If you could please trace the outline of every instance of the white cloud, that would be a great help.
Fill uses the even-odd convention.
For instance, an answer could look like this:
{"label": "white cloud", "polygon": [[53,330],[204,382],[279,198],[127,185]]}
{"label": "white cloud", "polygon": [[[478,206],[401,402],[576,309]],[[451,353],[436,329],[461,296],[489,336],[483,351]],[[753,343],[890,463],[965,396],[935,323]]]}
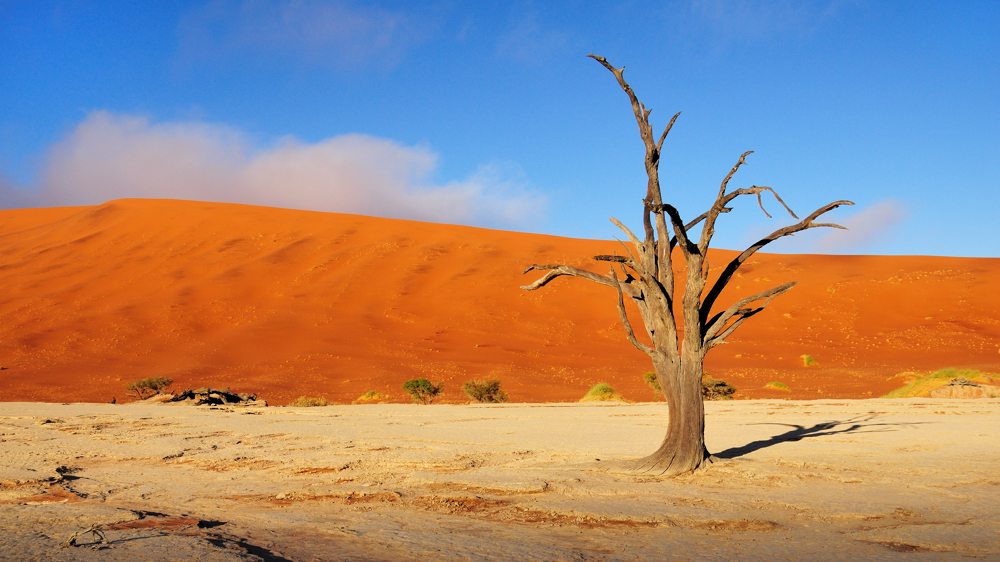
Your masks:
{"label": "white cloud", "polygon": [[434,27],[433,23],[403,12],[383,9],[370,3],[355,4],[344,0],[214,0],[185,14],[178,28],[181,50],[184,56],[196,58],[210,58],[235,53],[247,53],[260,57],[287,55],[323,65],[348,67],[361,63],[376,62],[392,66],[411,47],[425,40]]}
{"label": "white cloud", "polygon": [[40,202],[45,205],[88,205],[118,198],[167,198],[216,201],[498,227],[524,225],[540,220],[544,199],[525,190],[523,180],[500,165],[485,166],[467,179],[436,186],[428,181],[436,166],[437,156],[427,148],[405,146],[390,140],[357,134],[342,135],[310,144],[287,138],[273,148],[255,149],[243,134],[228,127],[197,122],[152,123],[146,118],[99,111],[91,114],[51,150],[42,177]]}
{"label": "white cloud", "polygon": [[[896,200],[884,200],[859,210],[850,216],[844,217],[844,213],[857,207],[841,207],[820,217],[816,222],[840,224],[848,229],[814,228],[778,240],[766,246],[763,251],[787,254],[855,254],[877,251],[892,241],[896,227],[906,220],[906,205]],[[797,222],[786,215],[775,213],[776,221],[757,222],[744,233],[732,249],[743,249],[779,228]],[[807,209],[798,209],[800,218],[805,216]]]}
{"label": "white cloud", "polygon": [[817,252],[834,254],[853,253],[888,241],[892,236],[893,228],[905,220],[906,216],[905,208],[899,201],[887,200],[872,205],[841,221],[822,218],[822,222],[836,222],[846,227],[848,230],[831,229],[821,238],[812,244]]}

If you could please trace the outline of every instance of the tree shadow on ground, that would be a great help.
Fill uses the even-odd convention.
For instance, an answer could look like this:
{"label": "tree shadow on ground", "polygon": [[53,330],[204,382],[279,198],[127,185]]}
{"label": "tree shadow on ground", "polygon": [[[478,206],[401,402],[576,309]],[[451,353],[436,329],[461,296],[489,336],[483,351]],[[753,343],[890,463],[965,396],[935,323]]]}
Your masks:
{"label": "tree shadow on ground", "polygon": [[[241,537],[227,534],[207,532],[198,533],[187,529],[179,533],[155,528],[153,529],[138,529],[133,531],[141,534],[134,536],[117,538],[109,541],[103,546],[107,548],[126,543],[165,537],[182,537],[189,540],[194,539],[204,540],[215,547],[232,551],[241,549],[246,553],[263,562],[293,562],[292,560],[284,557],[266,548],[256,545]],[[217,521],[201,521],[197,524],[198,528],[212,528],[226,523]],[[82,543],[73,546],[93,548],[96,543]],[[203,526],[202,523],[209,523]]]}
{"label": "tree shadow on ground", "polygon": [[730,448],[712,455],[721,459],[733,459],[766,448],[786,442],[801,440],[805,438],[819,437],[840,434],[854,434],[893,431],[900,426],[909,426],[924,422],[889,423],[883,422],[871,422],[879,416],[873,414],[859,416],[847,420],[823,422],[809,427],[801,425],[776,423],[756,424],[754,425],[778,425],[793,428],[787,432],[773,436],[767,439],[754,441],[742,446]]}

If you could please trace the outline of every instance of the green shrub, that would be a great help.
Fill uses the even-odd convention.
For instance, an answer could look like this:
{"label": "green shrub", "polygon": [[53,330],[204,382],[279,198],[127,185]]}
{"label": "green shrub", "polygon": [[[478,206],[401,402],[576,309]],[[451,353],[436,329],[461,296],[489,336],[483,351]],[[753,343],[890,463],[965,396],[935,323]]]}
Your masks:
{"label": "green shrub", "polygon": [[609,401],[630,402],[618,393],[609,384],[601,382],[591,388],[588,392],[579,402],[602,401]]}
{"label": "green shrub", "polygon": [[769,382],[765,385],[765,389],[777,390],[782,391],[789,392],[792,390],[787,385],[781,382],[773,381]]}
{"label": "green shrub", "polygon": [[135,393],[138,400],[143,400],[148,397],[154,395],[167,388],[173,383],[172,379],[165,377],[151,377],[130,382],[125,385],[126,391]]}
{"label": "green shrub", "polygon": [[470,399],[480,403],[500,403],[507,402],[508,398],[506,392],[500,389],[501,381],[497,378],[492,378],[482,381],[474,380],[463,383],[461,389]]}
{"label": "green shrub", "polygon": [[812,356],[804,353],[801,357],[803,361],[803,366],[806,367],[815,366],[819,367],[819,364]]}
{"label": "green shrub", "polygon": [[414,402],[424,404],[430,404],[436,396],[443,391],[443,383],[439,383],[435,385],[425,378],[418,378],[407,381],[403,384],[403,390],[412,396]]}
{"label": "green shrub", "polygon": [[287,405],[291,407],[318,407],[327,406],[331,404],[328,400],[322,397],[315,398],[303,396],[301,396]]}

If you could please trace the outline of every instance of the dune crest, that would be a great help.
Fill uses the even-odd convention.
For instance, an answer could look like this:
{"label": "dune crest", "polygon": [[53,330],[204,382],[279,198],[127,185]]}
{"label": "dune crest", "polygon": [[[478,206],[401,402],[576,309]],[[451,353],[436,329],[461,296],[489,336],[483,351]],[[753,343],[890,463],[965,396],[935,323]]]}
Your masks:
{"label": "dune crest", "polygon": [[[653,398],[641,375],[650,369],[647,358],[627,343],[616,314],[613,290],[570,279],[555,281],[545,292],[525,293],[521,271],[532,263],[565,263],[596,270],[603,267],[589,256],[621,250],[617,243],[351,215],[175,200],[117,200],[93,207],[0,210],[0,367],[0,401],[122,401],[125,381],[152,376],[171,376],[175,388],[210,386],[257,393],[274,405],[308,394],[348,403],[368,391],[387,393],[397,402],[409,401],[400,388],[408,378],[423,377],[446,383],[441,402],[466,402],[459,388],[463,380],[499,376],[512,401],[576,401],[594,384],[605,380],[632,401]],[[789,386],[788,398],[855,398],[881,395],[899,385],[886,379],[902,371],[929,371],[951,366],[1000,371],[1000,294],[994,289],[1000,276],[1000,259],[930,257],[836,256],[758,254],[732,283],[719,305],[786,281],[801,282],[707,357],[706,370],[738,388],[740,397],[775,397],[763,386],[774,380]],[[709,258],[717,269],[734,253],[717,249]],[[802,355],[812,356],[817,364],[804,365]]]}

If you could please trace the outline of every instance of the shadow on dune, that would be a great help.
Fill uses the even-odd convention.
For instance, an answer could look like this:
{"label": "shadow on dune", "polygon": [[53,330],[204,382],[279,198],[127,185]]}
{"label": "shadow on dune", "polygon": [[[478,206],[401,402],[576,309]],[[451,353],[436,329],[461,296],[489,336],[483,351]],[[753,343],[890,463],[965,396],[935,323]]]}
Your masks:
{"label": "shadow on dune", "polygon": [[917,425],[913,422],[899,423],[871,422],[878,417],[874,414],[841,421],[832,421],[819,423],[810,427],[799,425],[775,423],[759,424],[755,425],[778,425],[793,428],[787,432],[773,436],[767,439],[755,441],[742,446],[729,448],[713,455],[722,459],[732,459],[769,447],[785,442],[796,441],[806,438],[819,437],[840,434],[849,434],[894,431],[901,426]]}

